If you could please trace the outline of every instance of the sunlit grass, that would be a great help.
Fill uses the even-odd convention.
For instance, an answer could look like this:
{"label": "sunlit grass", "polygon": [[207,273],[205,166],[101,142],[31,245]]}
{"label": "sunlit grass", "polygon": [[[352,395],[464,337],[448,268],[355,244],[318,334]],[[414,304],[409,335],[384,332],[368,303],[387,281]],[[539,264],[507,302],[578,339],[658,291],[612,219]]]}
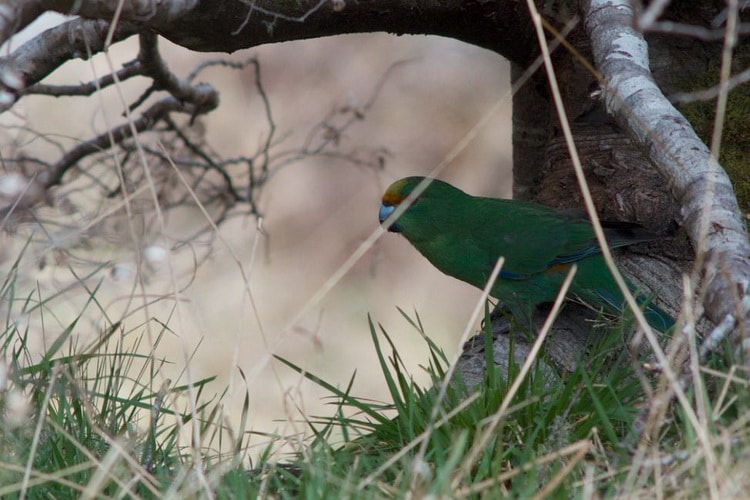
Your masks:
{"label": "sunlit grass", "polygon": [[[425,367],[433,383],[425,388],[417,385],[387,331],[370,320],[373,354],[377,359],[391,400],[380,402],[357,396],[352,390],[355,374],[343,389],[303,370],[291,360],[277,359],[280,365],[296,371],[330,393],[330,413],[304,416],[307,438],[295,454],[281,460],[273,451],[286,436],[256,435],[246,424],[254,402],[246,396],[239,426],[229,429],[220,412],[223,390],[209,378],[182,385],[159,384],[154,374],[168,361],[138,354],[131,343],[125,344],[120,324],[110,325],[90,346],[75,343],[76,321],[58,335],[43,355],[35,357],[26,347],[27,332],[8,321],[0,340],[7,379],[3,380],[0,455],[0,496],[38,498],[119,497],[151,497],[213,494],[218,498],[240,498],[261,495],[316,498],[427,495],[454,497],[496,495],[523,497],[541,493],[558,496],[621,495],[657,488],[665,495],[699,496],[706,493],[705,464],[701,446],[679,406],[667,412],[658,439],[643,462],[635,463],[629,441],[639,410],[649,399],[617,325],[594,341],[573,372],[550,377],[545,354],[540,355],[504,413],[496,415],[510,385],[520,373],[518,365],[488,371],[481,386],[471,394],[457,375],[442,396],[437,389],[449,367],[448,358],[429,338],[418,316],[404,316],[425,341]],[[709,411],[711,441],[720,462],[714,465],[717,481],[727,493],[738,492],[747,480],[734,467],[747,452],[746,383],[732,367],[717,363],[701,372]],[[182,431],[195,415],[199,418],[200,447]],[[264,450],[257,459],[248,460],[250,440]],[[485,427],[500,418],[489,440],[482,437]],[[198,408],[189,408],[187,390],[195,390]],[[634,484],[625,480],[635,467],[640,471]],[[10,301],[22,309],[32,307],[33,301]],[[488,349],[493,341],[489,330],[483,333]],[[155,345],[168,330],[162,326]],[[13,288],[5,286],[6,300]]]}

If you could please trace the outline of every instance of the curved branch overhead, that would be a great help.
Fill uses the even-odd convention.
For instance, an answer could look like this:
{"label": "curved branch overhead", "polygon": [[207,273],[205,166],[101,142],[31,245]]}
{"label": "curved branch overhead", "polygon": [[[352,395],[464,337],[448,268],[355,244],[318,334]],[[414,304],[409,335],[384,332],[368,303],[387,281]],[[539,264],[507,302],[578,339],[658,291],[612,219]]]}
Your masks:
{"label": "curved branch overhead", "polygon": [[42,80],[66,62],[75,59],[86,59],[106,49],[108,43],[121,41],[137,33],[139,26],[129,22],[119,23],[110,35],[111,24],[105,20],[93,20],[77,18],[47,30],[19,47],[6,57],[0,58],[0,112],[9,109],[27,89]]}
{"label": "curved branch overhead", "polygon": [[709,255],[710,260],[705,279],[707,298],[704,302],[708,316],[717,323],[729,316],[745,315],[744,311],[738,311],[739,299],[747,294],[750,283],[750,245],[744,222],[728,176],[682,114],[674,108],[657,86],[649,69],[648,47],[641,34],[634,29],[634,13],[629,1],[593,0],[584,4],[586,32],[590,35],[595,62],[603,77],[605,102],[608,111],[631,138],[645,150],[652,162],[670,181],[673,194],[680,204],[683,224],[695,248]]}
{"label": "curved branch overhead", "polygon": [[233,0],[186,0],[123,2],[116,0],[81,0],[76,2],[34,1],[35,9],[15,8],[16,0],[1,0],[0,5],[8,13],[0,18],[0,44],[25,26],[29,17],[48,10],[84,18],[136,23],[143,29],[154,30],[171,41],[191,50],[202,51],[231,52],[263,44],[349,33],[384,31],[398,35],[413,34],[431,34],[450,37],[493,50],[513,61],[523,63],[535,50],[526,8],[520,2],[479,0],[475,1],[453,0],[445,1],[431,0],[418,2],[399,0],[358,1],[338,0],[305,0],[286,2],[259,0],[248,2]]}
{"label": "curved branch overhead", "polygon": [[281,2],[272,0],[247,2],[232,0],[185,0],[125,2],[119,12],[120,0],[83,0],[71,3],[51,0],[31,2],[36,8],[19,8],[16,0],[0,0],[0,44],[45,11],[81,16],[37,36],[0,61],[0,107],[7,110],[23,93],[24,89],[40,81],[67,60],[79,58],[85,59],[106,49],[108,45],[143,31],[152,31],[181,46],[196,51],[228,53],[264,44],[342,34],[380,31],[398,34],[431,34],[453,38],[492,50],[523,66],[537,52],[526,10],[519,3],[487,1],[466,2],[462,0],[417,2],[390,0],[370,2],[316,0]]}
{"label": "curved branch overhead", "polygon": [[[270,0],[252,2],[222,1],[201,1],[190,14],[158,31],[169,40],[194,50],[229,52],[262,44],[340,34],[380,31],[401,35],[414,34],[431,34],[450,37],[495,51],[511,60],[525,61],[535,49],[529,23],[524,21],[529,15],[519,2],[473,1],[456,0],[442,1],[433,0],[420,2],[397,0],[371,1],[367,2],[343,0],[337,1],[305,0],[297,2],[281,2]],[[530,43],[517,43],[525,40]]]}

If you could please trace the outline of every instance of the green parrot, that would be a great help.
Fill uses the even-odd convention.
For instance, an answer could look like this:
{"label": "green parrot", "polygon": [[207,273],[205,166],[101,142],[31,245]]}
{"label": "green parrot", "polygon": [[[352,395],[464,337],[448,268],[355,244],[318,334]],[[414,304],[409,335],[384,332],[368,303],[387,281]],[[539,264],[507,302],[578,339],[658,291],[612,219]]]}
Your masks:
{"label": "green parrot", "polygon": [[[530,202],[472,196],[447,183],[434,179],[387,230],[400,233],[440,271],[483,290],[498,258],[502,256],[505,260],[499,275],[491,290],[491,295],[501,301],[516,317],[527,318],[536,306],[555,299],[572,264],[577,264],[577,271],[567,295],[610,313],[621,313],[625,307],[624,299],[602,256],[592,225],[586,216],[578,212],[561,210]],[[638,224],[619,222],[602,222],[607,241],[612,248],[660,238]],[[407,177],[392,184],[383,195],[378,219],[383,223],[422,181],[425,177]],[[672,327],[674,320],[669,314],[654,305],[644,295],[635,295],[651,327],[664,331]]]}

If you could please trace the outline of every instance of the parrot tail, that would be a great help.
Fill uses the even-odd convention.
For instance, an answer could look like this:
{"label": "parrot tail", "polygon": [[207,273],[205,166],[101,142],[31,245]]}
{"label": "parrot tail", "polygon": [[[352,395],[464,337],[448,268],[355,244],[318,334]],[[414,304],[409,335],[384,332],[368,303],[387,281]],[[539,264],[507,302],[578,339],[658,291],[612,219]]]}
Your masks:
{"label": "parrot tail", "polygon": [[[653,303],[653,296],[645,295],[636,292],[635,288],[629,283],[628,283],[638,306],[643,311],[646,321],[654,328],[662,332],[666,332],[675,325],[675,319],[668,313]],[[600,289],[596,291],[596,295],[607,304],[608,304],[611,312],[617,312],[622,313],[626,308],[624,298],[618,289],[614,287],[605,292]]]}
{"label": "parrot tail", "polygon": [[651,302],[641,296],[636,296],[636,300],[643,309],[644,315],[650,326],[662,332],[666,332],[674,326],[675,322],[674,318],[668,313]]}

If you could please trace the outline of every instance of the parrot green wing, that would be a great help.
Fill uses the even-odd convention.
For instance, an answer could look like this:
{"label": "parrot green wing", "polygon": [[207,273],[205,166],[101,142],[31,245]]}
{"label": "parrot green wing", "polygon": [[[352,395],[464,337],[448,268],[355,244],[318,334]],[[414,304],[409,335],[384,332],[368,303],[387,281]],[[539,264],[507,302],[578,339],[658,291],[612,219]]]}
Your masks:
{"label": "parrot green wing", "polygon": [[[545,271],[554,266],[576,262],[601,252],[593,227],[587,216],[571,211],[563,211],[537,204],[514,200],[470,197],[471,213],[478,214],[478,224],[472,224],[467,227],[472,234],[466,236],[474,238],[483,245],[488,253],[506,256],[506,271],[521,278]],[[610,248],[616,248],[662,237],[651,232],[636,223],[602,221],[602,226]]]}
{"label": "parrot green wing", "polygon": [[484,198],[474,198],[470,204],[474,206],[471,212],[478,215],[475,220],[480,223],[467,225],[468,237],[478,242],[487,254],[494,255],[493,262],[499,256],[505,257],[505,269],[508,278],[515,276],[520,279],[542,272],[556,265],[571,263],[599,252],[593,229],[587,220],[569,216],[556,210],[539,205],[519,201]]}

